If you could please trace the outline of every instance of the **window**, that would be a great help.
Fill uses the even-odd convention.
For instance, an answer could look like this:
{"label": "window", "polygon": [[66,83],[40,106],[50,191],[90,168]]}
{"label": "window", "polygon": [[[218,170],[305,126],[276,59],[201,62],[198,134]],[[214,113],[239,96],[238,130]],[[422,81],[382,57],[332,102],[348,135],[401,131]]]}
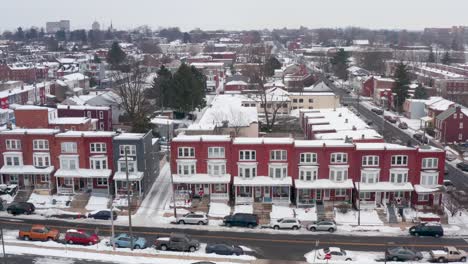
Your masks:
{"label": "window", "polygon": [[18,176],[19,175],[10,175],[9,178],[9,183],[12,184],[17,184],[19,183]]}
{"label": "window", "polygon": [[309,103],[313,103],[313,99],[309,99]]}
{"label": "window", "polygon": [[208,174],[214,176],[221,176],[225,174],[226,174],[226,167],[225,163],[208,163]]}
{"label": "window", "polygon": [[33,156],[33,163],[35,167],[46,167],[50,166],[50,157],[49,153],[34,153]]}
{"label": "window", "polygon": [[332,153],[331,156],[331,163],[347,163],[347,153]]}
{"label": "window", "polygon": [[75,142],[62,142],[61,145],[61,152],[64,153],[76,153],[77,151],[77,143]]}
{"label": "window", "polygon": [[335,196],[338,197],[342,197],[346,196],[346,189],[335,189]]}
{"label": "window", "polygon": [[130,156],[136,156],[136,146],[134,145],[120,145],[119,147],[119,151],[121,156],[125,156],[125,152]]}
{"label": "window", "polygon": [[70,170],[75,170],[79,168],[78,163],[78,158],[76,157],[61,157],[60,160],[60,167],[61,169]]}
{"label": "window", "polygon": [[108,179],[106,178],[98,178],[96,179],[97,185],[98,186],[107,186],[108,184]]}
{"label": "window", "polygon": [[345,169],[331,168],[330,171],[330,180],[337,182],[342,182],[346,180],[347,180],[348,176],[348,170],[346,167]]}
{"label": "window", "polygon": [[99,119],[103,119],[104,118],[104,114],[103,111],[99,111]]}
{"label": "window", "polygon": [[361,182],[364,183],[368,183],[370,184],[379,182],[379,171],[377,170],[373,171],[369,171],[363,170],[361,172]]}
{"label": "window", "polygon": [[428,201],[429,199],[429,194],[418,194],[418,201]]}
{"label": "window", "polygon": [[300,180],[307,181],[313,181],[317,179],[318,168],[299,168],[299,176]]}
{"label": "window", "polygon": [[88,118],[92,118],[92,114],[91,111],[87,111],[87,116]]}
{"label": "window", "polygon": [[64,178],[64,185],[67,186],[72,186],[73,184],[73,178]]}
{"label": "window", "polygon": [[302,164],[317,163],[317,154],[315,153],[301,153],[300,156],[300,163]]}
{"label": "window", "polygon": [[40,181],[43,182],[49,182],[50,180],[50,179],[49,175],[41,175],[40,177]]}
{"label": "window", "polygon": [[4,160],[5,165],[10,166],[22,166],[22,157],[19,155],[5,155]]}
{"label": "window", "polygon": [[390,181],[394,183],[404,183],[408,182],[408,173],[406,172],[391,172],[390,177]]}
{"label": "window", "polygon": [[104,129],[104,123],[100,122],[99,127],[100,125],[99,129],[102,131],[104,131],[105,127]]}
{"label": "window", "polygon": [[226,193],[227,191],[226,184],[214,184],[214,188],[215,192],[220,193]]}
{"label": "window", "polygon": [[249,166],[245,166],[241,165],[243,166],[239,166],[239,177],[246,178],[252,178],[256,177],[256,165]]}
{"label": "window", "polygon": [[195,149],[192,147],[179,147],[178,150],[178,157],[184,157],[182,158],[189,157],[195,157]]}
{"label": "window", "polygon": [[287,154],[286,150],[274,150],[270,151],[270,160],[275,161],[283,161],[287,160]]}
{"label": "window", "polygon": [[299,103],[303,103],[303,99],[299,99]]}
{"label": "window", "polygon": [[136,172],[136,167],[137,169],[136,162],[136,161],[127,160],[129,161],[126,163],[125,160],[119,160],[119,164],[118,164],[120,173],[121,172],[126,172],[126,164],[128,163],[128,169],[129,173]]}
{"label": "window", "polygon": [[438,168],[438,158],[423,158],[422,161],[422,168],[425,169],[434,169]]}
{"label": "window", "polygon": [[6,142],[6,149],[9,150],[20,150],[21,148],[21,142],[20,140],[12,139],[7,139]]}
{"label": "window", "polygon": [[106,169],[108,168],[107,163],[107,158],[105,157],[90,157],[90,165],[91,169],[94,169],[99,170]]}
{"label": "window", "polygon": [[369,192],[360,192],[360,194],[359,195],[361,200],[367,200],[371,199],[371,193]]}
{"label": "window", "polygon": [[256,152],[252,150],[241,150],[240,153],[240,160],[244,161],[255,160],[256,160]]}
{"label": "window", "polygon": [[297,103],[297,99],[293,99],[293,103]]}
{"label": "window", "polygon": [[378,166],[379,164],[379,156],[376,156],[371,155],[367,156],[363,156],[362,159],[362,166]]}
{"label": "window", "polygon": [[196,172],[195,163],[178,163],[178,174],[184,176],[194,175]]}
{"label": "window", "polygon": [[460,122],[459,124],[459,128],[462,129],[463,129],[463,122]]}
{"label": "window", "polygon": [[407,165],[408,163],[408,156],[404,155],[395,155],[391,157],[391,164],[394,165]]}
{"label": "window", "polygon": [[421,185],[429,186],[433,186],[438,184],[438,173],[427,173],[423,172],[422,174],[421,172],[421,177],[420,181]]}
{"label": "window", "polygon": [[93,153],[106,153],[106,143],[90,143],[90,152]]}
{"label": "window", "polygon": [[49,150],[49,144],[48,140],[45,140],[41,139],[39,140],[33,140],[33,150]]}
{"label": "window", "polygon": [[224,147],[209,147],[208,150],[208,158],[224,158],[225,156],[225,151]]}
{"label": "window", "polygon": [[458,138],[458,140],[462,140],[463,138],[463,134],[461,133],[459,133]]}
{"label": "window", "polygon": [[279,166],[274,166],[270,165],[269,168],[269,175],[271,178],[280,179],[281,179],[287,176],[287,165]]}

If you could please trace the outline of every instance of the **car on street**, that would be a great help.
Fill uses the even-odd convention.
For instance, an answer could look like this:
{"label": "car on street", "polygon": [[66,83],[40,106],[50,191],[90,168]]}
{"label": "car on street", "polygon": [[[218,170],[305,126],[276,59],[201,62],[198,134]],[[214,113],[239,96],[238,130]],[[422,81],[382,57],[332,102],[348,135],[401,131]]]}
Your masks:
{"label": "car on street", "polygon": [[402,129],[408,129],[408,127],[407,123],[403,122],[400,122],[398,125],[399,128]]}
{"label": "car on street", "polygon": [[273,220],[272,221],[271,220],[270,227],[276,230],[281,229],[291,229],[296,230],[301,228],[301,223],[298,219],[294,218],[279,218],[281,219]]}
{"label": "car on street", "polygon": [[59,231],[56,229],[50,229],[47,227],[43,225],[32,225],[29,229],[21,230],[19,231],[18,238],[24,240],[28,241],[31,240],[36,240],[45,241],[52,240],[57,241],[59,237]]}
{"label": "car on street", "polygon": [[70,229],[66,231],[65,238],[65,242],[69,244],[70,244],[93,245],[98,243],[100,241],[99,237],[95,234],[90,234],[82,230],[81,230]]}
{"label": "car on street", "polygon": [[200,248],[200,243],[198,240],[194,239],[188,235],[180,233],[171,233],[170,237],[163,237],[157,238],[154,244],[155,248],[164,251],[168,250],[181,251],[185,251],[194,252]]}
{"label": "car on street", "polygon": [[462,170],[463,171],[468,172],[468,162],[459,162],[461,163],[457,163],[456,166],[458,168]]}
{"label": "car on street", "polygon": [[14,203],[7,207],[7,211],[8,213],[13,215],[24,214],[29,214],[27,215],[34,213],[35,209],[35,207],[32,203],[24,202],[17,202],[19,203]]}
{"label": "car on street", "polygon": [[225,244],[208,244],[206,247],[205,252],[209,254],[210,253],[214,253],[220,255],[235,255],[239,256],[244,254],[244,252],[242,248],[238,246],[236,246]]}
{"label": "car on street", "polygon": [[204,225],[208,224],[209,221],[207,215],[204,213],[192,212],[176,218],[176,223],[181,224],[191,224]]}
{"label": "car on street", "polygon": [[424,135],[420,133],[416,133],[413,135],[413,139],[414,138],[420,142],[424,144],[428,144],[429,143],[429,139]]}
{"label": "car on street", "polygon": [[409,249],[410,248],[402,247],[397,247],[386,250],[385,255],[386,260],[397,261],[418,261],[424,258],[421,252]]}
{"label": "car on street", "polygon": [[437,238],[440,237],[444,235],[444,231],[441,225],[436,223],[423,223],[410,227],[409,231],[410,235],[417,236],[432,236]]}
{"label": "car on street", "polygon": [[[109,210],[97,210],[99,211],[94,211],[88,214],[88,218],[92,218],[102,220],[110,220],[111,215],[111,211]],[[113,211],[113,220],[116,220],[117,218],[117,212],[115,211]]]}
{"label": "car on street", "polygon": [[323,220],[321,221],[315,221],[310,224],[307,226],[307,230],[314,231],[312,232],[319,231],[327,231],[331,233],[335,232],[337,229],[336,223],[334,221],[330,220]]}
{"label": "car on street", "polygon": [[256,214],[242,213],[236,213],[232,215],[225,216],[223,220],[224,225],[229,227],[234,226],[238,226],[252,228],[256,227],[259,223],[259,219],[257,215]]}
{"label": "car on street", "polygon": [[131,248],[132,244],[131,241],[133,240],[133,247],[135,249],[143,249],[147,247],[147,242],[145,238],[141,237],[135,237],[131,238],[130,235],[126,234],[120,234],[112,238],[111,238],[108,244],[108,245],[112,246],[114,243],[116,247],[123,248]]}
{"label": "car on street", "polygon": [[382,109],[376,108],[372,108],[371,111],[378,115],[382,115],[384,112]]}
{"label": "car on street", "polygon": [[397,118],[394,116],[386,115],[385,114],[384,119],[391,123],[395,123],[397,122]]}
{"label": "car on street", "polygon": [[430,253],[430,260],[433,262],[437,262],[441,263],[448,262],[466,262],[468,255],[466,251],[458,249],[452,246],[447,246],[440,250],[431,250]]}
{"label": "car on street", "polygon": [[332,261],[351,261],[353,260],[353,256],[349,253],[342,249],[338,247],[326,247],[328,248],[321,249],[317,251],[317,258],[321,260],[324,260],[328,259]]}

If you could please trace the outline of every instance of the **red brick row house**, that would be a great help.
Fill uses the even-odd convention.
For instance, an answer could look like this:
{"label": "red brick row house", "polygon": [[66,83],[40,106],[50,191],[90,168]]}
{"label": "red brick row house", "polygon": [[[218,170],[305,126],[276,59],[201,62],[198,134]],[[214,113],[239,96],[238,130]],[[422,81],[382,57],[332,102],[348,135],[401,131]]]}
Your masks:
{"label": "red brick row house", "polygon": [[209,195],[212,200],[222,199],[227,200],[231,198],[238,204],[258,202],[287,204],[294,203],[299,207],[314,204],[318,201],[343,201],[354,203],[359,199],[363,206],[382,206],[397,200],[405,205],[417,207],[440,205],[441,199],[440,189],[444,175],[444,151],[433,148],[417,148],[385,143],[350,143],[340,140],[295,140],[291,138],[231,138],[227,136],[188,136],[182,135],[175,138],[172,143],[171,164],[175,189],[184,192],[188,191],[200,195]]}
{"label": "red brick row house", "polygon": [[57,105],[57,111],[58,117],[81,117],[93,119],[97,119],[96,129],[102,131],[112,131],[112,111],[110,107],[106,106],[77,105]]}
{"label": "red brick row house", "polygon": [[459,142],[468,141],[468,108],[458,105],[452,105],[446,110],[442,112],[435,117],[435,131],[436,135],[435,138],[440,142]]}

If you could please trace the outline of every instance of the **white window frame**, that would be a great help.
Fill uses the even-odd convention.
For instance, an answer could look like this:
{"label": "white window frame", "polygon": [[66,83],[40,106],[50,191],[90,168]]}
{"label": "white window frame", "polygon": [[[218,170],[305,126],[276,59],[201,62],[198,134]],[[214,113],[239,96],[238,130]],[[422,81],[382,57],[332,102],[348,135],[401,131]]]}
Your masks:
{"label": "white window frame", "polygon": [[21,140],[17,139],[6,139],[5,141],[6,149],[9,150],[21,150]]}
{"label": "white window frame", "polygon": [[360,192],[359,194],[360,200],[370,200],[371,198],[371,192]]}
{"label": "white window frame", "polygon": [[345,197],[347,194],[347,189],[341,188],[337,189],[335,189],[335,197]]}
{"label": "white window frame", "polygon": [[73,186],[74,182],[73,183],[73,178],[67,178],[69,177],[65,178],[64,179],[63,185],[64,184],[66,186]]}
{"label": "white window frame", "polygon": [[193,162],[177,162],[177,171],[178,175],[183,176],[192,176],[196,174],[196,163],[195,161]]}
{"label": "white window frame", "polygon": [[[60,168],[66,170],[75,170],[79,169],[79,162],[78,157],[69,157],[63,156],[61,157],[60,158]],[[70,166],[72,164],[75,166]]]}
{"label": "white window frame", "polygon": [[77,143],[75,142],[62,142],[61,145],[61,152],[64,153],[77,153]]}
{"label": "white window frame", "polygon": [[33,140],[33,150],[49,150],[49,141],[45,139],[37,139]]}
{"label": "white window frame", "polygon": [[213,176],[222,176],[226,174],[226,163],[224,162],[209,162],[208,160],[207,169],[208,175]]}
{"label": "white window frame", "polygon": [[242,161],[255,161],[256,159],[256,151],[254,150],[240,150],[239,153],[239,160]]}
{"label": "white window frame", "polygon": [[90,143],[90,153],[106,153],[107,151],[107,144],[103,142],[92,142],[94,143]]}
{"label": "white window frame", "polygon": [[407,166],[408,164],[408,156],[406,155],[395,155],[391,156],[391,165],[394,166]]}
{"label": "white window frame", "polygon": [[96,186],[108,186],[108,180],[107,178],[103,178],[99,177],[101,178],[96,178]]}
{"label": "white window frame", "polygon": [[12,184],[19,184],[19,176],[16,174],[10,174],[9,177],[9,183]]}
{"label": "white window frame", "polygon": [[[137,171],[137,162],[132,160],[128,160],[129,173],[132,173]],[[125,168],[126,164],[125,160],[119,160],[118,163],[118,171],[122,172],[126,172]]]}
{"label": "white window frame", "polygon": [[[251,179],[256,177],[257,175],[257,165],[239,165],[238,168],[238,176],[244,179]],[[250,173],[245,173],[248,171]],[[248,175],[250,177],[245,177]]]}
{"label": "white window frame", "polygon": [[[108,162],[107,157],[95,157],[91,156],[90,159],[90,168],[92,169],[99,170],[103,170],[108,169]],[[96,166],[97,165],[99,166]]]}
{"label": "white window frame", "polygon": [[313,181],[317,180],[318,176],[318,167],[314,168],[308,168],[300,167],[299,170],[299,179],[303,181]]}
{"label": "white window frame", "polygon": [[380,172],[379,170],[361,170],[361,183],[371,184],[379,182]]}
{"label": "white window frame", "polygon": [[420,184],[424,186],[434,186],[438,185],[439,172],[422,172],[420,178]]}
{"label": "white window frame", "polygon": [[225,158],[225,148],[223,147],[208,147],[208,158]]}
{"label": "white window frame", "polygon": [[271,150],[270,153],[270,160],[273,161],[286,161],[287,159],[287,151],[285,150]]}
{"label": "white window frame", "polygon": [[195,156],[195,148],[193,147],[178,147],[178,157],[181,158],[194,158]]}
{"label": "white window frame", "polygon": [[331,153],[330,158],[330,163],[332,164],[343,163],[347,163],[348,161],[348,154],[343,152],[338,152],[334,153]]}
{"label": "white window frame", "polygon": [[270,164],[269,167],[269,177],[273,178],[274,179],[282,179],[286,177],[287,177],[288,170],[287,169],[287,164],[280,164],[282,165],[276,164]]}
{"label": "white window frame", "polygon": [[35,153],[33,153],[33,165],[36,167],[49,167],[51,163],[50,160],[50,155],[49,153],[37,152]]}
{"label": "white window frame", "polygon": [[343,182],[347,180],[348,178],[348,168],[330,168],[330,172],[329,179],[334,182]]}
{"label": "white window frame", "polygon": [[418,202],[425,202],[429,201],[429,194],[417,194],[418,198],[418,200],[417,198]]}
{"label": "white window frame", "polygon": [[404,184],[408,182],[408,171],[392,171],[391,169],[390,174],[390,182],[398,184]]}
{"label": "white window frame", "polygon": [[300,153],[300,164],[316,164],[317,162],[317,153],[309,152],[302,152],[304,153]]}
{"label": "white window frame", "polygon": [[362,166],[379,166],[379,156],[375,155],[365,155],[367,156],[362,156]]}
{"label": "white window frame", "polygon": [[439,159],[438,158],[430,157],[428,158],[423,158],[422,161],[422,169],[437,169],[438,167],[438,163]]}
{"label": "white window frame", "polygon": [[5,166],[23,166],[23,158],[21,154],[4,154],[4,162]]}
{"label": "white window frame", "polygon": [[49,182],[50,180],[50,176],[47,174],[42,174],[44,175],[40,175],[40,181],[43,182]]}

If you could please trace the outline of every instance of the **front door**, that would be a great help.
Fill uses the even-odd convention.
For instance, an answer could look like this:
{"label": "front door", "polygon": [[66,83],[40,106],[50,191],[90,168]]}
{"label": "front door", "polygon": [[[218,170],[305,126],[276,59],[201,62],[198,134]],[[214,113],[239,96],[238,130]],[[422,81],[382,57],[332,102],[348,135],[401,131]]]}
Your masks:
{"label": "front door", "polygon": [[202,189],[204,189],[204,193],[206,194],[210,194],[210,184],[204,184],[204,188]]}
{"label": "front door", "polygon": [[330,191],[331,190],[328,189],[324,190],[323,199],[324,200],[329,200],[330,198]]}
{"label": "front door", "polygon": [[271,199],[270,186],[266,186],[264,187],[263,188],[264,200],[267,202],[271,202]]}
{"label": "front door", "polygon": [[204,194],[203,189],[203,185],[201,184],[195,184],[195,195],[203,196],[202,195]]}
{"label": "front door", "polygon": [[93,180],[94,179],[90,178],[88,179],[87,180],[87,188],[89,189],[93,189]]}
{"label": "front door", "polygon": [[24,175],[24,179],[23,183],[25,187],[30,187],[31,185],[31,176],[29,175]]}
{"label": "front door", "polygon": [[376,204],[381,204],[382,200],[382,193],[380,192],[376,192],[375,195]]}
{"label": "front door", "polygon": [[256,186],[254,189],[255,193],[254,195],[255,199],[255,202],[261,202],[263,201],[262,196],[262,188],[260,186]]}
{"label": "front door", "polygon": [[322,190],[316,190],[315,194],[315,198],[317,201],[321,201],[322,199]]}
{"label": "front door", "polygon": [[434,193],[433,195],[434,199],[433,204],[434,205],[438,206],[440,201],[440,194],[438,193]]}

